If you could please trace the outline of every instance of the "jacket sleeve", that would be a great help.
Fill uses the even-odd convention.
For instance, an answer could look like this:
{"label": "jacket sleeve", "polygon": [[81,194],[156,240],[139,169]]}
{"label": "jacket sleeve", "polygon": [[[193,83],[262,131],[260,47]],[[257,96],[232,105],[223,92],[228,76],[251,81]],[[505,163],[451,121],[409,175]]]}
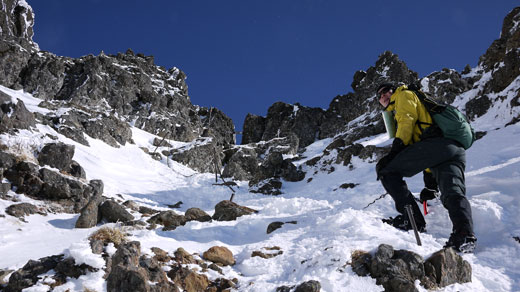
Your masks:
{"label": "jacket sleeve", "polygon": [[413,130],[415,125],[418,118],[417,107],[418,107],[417,100],[412,92],[403,90],[397,93],[395,100],[395,118],[397,123],[397,127],[396,138],[399,138],[403,141],[404,145],[409,145],[413,143],[412,140]]}

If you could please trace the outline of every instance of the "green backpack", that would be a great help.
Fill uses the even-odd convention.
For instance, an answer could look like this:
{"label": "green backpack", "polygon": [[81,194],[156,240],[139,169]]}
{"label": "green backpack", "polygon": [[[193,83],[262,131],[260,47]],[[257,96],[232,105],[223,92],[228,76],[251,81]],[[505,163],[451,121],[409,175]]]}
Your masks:
{"label": "green backpack", "polygon": [[456,108],[450,105],[437,102],[423,92],[412,86],[408,90],[413,91],[424,105],[432,117],[434,124],[438,126],[442,132],[443,136],[447,138],[452,139],[460,143],[466,150],[470,148],[473,143],[476,139],[475,131],[474,131],[465,115]]}

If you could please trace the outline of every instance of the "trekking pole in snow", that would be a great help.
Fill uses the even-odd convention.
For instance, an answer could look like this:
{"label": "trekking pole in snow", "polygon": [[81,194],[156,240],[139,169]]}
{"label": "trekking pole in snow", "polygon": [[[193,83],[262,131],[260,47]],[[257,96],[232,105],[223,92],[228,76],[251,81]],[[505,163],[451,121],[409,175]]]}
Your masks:
{"label": "trekking pole in snow", "polygon": [[406,205],[405,208],[409,219],[415,234],[416,240],[418,245],[420,246],[422,245],[417,227],[416,223],[413,216],[413,213],[411,205]]}

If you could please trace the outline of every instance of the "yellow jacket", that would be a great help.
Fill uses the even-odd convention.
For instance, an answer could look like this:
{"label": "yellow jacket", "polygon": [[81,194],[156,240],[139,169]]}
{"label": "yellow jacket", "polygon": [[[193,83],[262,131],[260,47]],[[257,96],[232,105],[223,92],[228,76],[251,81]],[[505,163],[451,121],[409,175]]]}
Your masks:
{"label": "yellow jacket", "polygon": [[423,131],[433,123],[430,115],[425,107],[414,92],[407,90],[407,86],[403,85],[396,89],[392,96],[391,95],[389,106],[385,109],[388,111],[395,111],[394,115],[397,123],[397,129],[395,137],[401,139],[406,146],[414,143],[420,141],[420,137]]}

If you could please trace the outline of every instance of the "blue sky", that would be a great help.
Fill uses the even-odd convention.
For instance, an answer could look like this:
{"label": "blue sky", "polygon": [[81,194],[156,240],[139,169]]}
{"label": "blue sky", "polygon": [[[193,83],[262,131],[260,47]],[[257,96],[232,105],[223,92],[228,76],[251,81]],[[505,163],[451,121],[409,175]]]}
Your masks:
{"label": "blue sky", "polygon": [[353,92],[350,86],[354,72],[373,66],[379,55],[386,50],[394,52],[422,77],[443,68],[450,68],[461,71],[465,65],[476,66],[479,58],[500,34],[503,20],[509,11],[520,4],[519,0],[399,1],[367,0],[363,1],[319,0],[231,0],[227,1],[205,0],[180,1],[176,0],[137,1],[133,0],[84,0],[80,1],[60,0],[27,0],[36,13],[34,39],[42,49],[62,56],[77,57],[89,54],[97,55],[102,51],[108,54],[124,53],[129,47],[135,52],[154,56],[156,64],[167,68],[178,67],[187,74],[190,98],[195,105],[218,107],[232,118],[237,130],[241,130],[245,116],[249,113],[265,116],[270,105],[277,101],[326,108],[336,95]]}

